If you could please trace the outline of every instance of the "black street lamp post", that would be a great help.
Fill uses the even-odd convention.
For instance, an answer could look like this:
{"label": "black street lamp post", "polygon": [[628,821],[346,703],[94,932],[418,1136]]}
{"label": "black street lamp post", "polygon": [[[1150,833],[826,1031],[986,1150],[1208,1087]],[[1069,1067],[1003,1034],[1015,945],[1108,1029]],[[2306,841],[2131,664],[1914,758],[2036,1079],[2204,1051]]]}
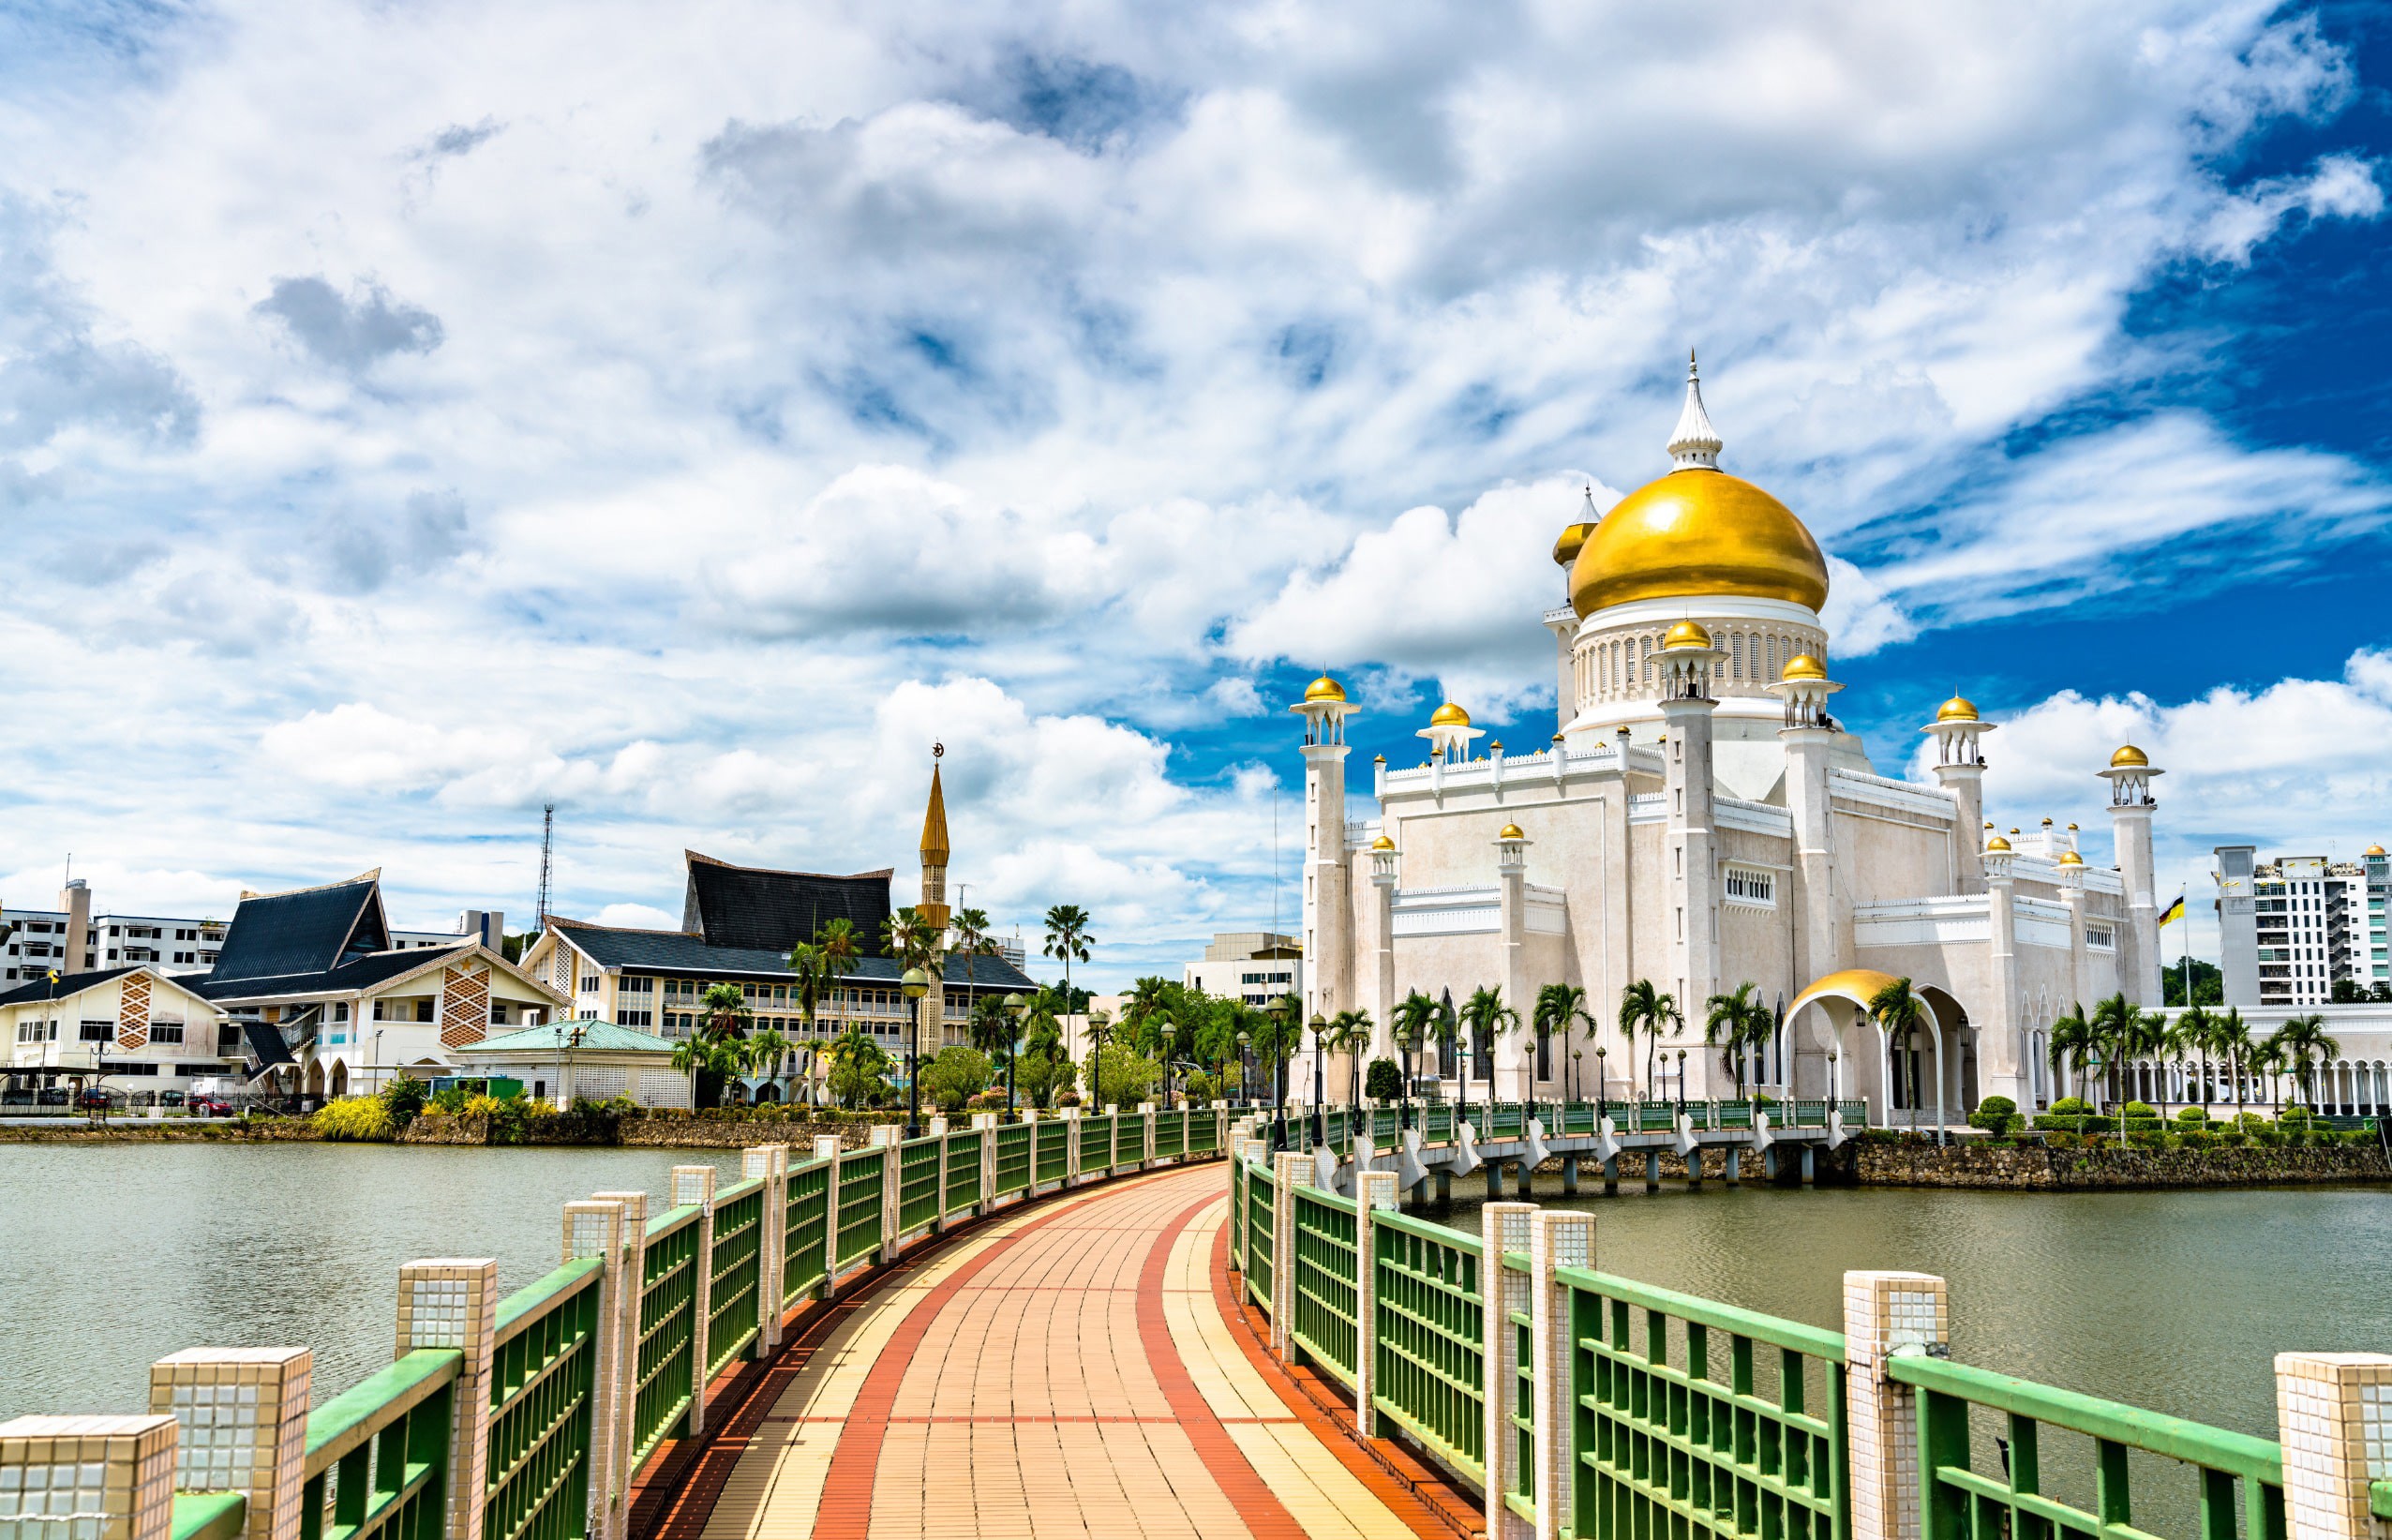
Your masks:
{"label": "black street lamp post", "polygon": [[904,1138],[919,1138],[920,1130],[919,1109],[919,1044],[921,1001],[929,990],[930,980],[927,972],[919,967],[908,967],[901,977],[901,989],[911,1004],[907,1052],[908,1114]]}
{"label": "black street lamp post", "polygon": [[1607,1058],[1607,1048],[1598,1045],[1595,1050],[1598,1065],[1597,1129],[1599,1133],[1602,1120],[1607,1114],[1607,1068],[1606,1062]]}
{"label": "black street lamp post", "polygon": [[1310,1019],[1309,1026],[1314,1038],[1315,1061],[1314,1107],[1314,1140],[1316,1146],[1326,1144],[1325,1110],[1324,1053],[1323,1034],[1327,1025],[1323,1016],[1317,1010]]}
{"label": "black street lamp post", "polygon": [[1271,1043],[1271,1076],[1275,1105],[1273,1152],[1282,1151],[1288,1148],[1285,1111],[1286,1078],[1285,1073],[1286,1046],[1284,1036],[1289,1010],[1283,996],[1266,1009],[1274,1023]]}
{"label": "black street lamp post", "polygon": [[1253,1098],[1251,1082],[1253,1067],[1250,1057],[1251,1036],[1248,1031],[1241,1029],[1236,1035],[1235,1040],[1239,1052],[1241,1101],[1250,1106]]}
{"label": "black street lamp post", "polygon": [[1027,1009],[1027,1001],[1018,993],[1009,993],[1003,1000],[1004,1008],[1013,1023],[1007,1067],[1008,1115],[1011,1118],[1016,1113],[1016,1068],[1022,1046],[1022,1026]]}

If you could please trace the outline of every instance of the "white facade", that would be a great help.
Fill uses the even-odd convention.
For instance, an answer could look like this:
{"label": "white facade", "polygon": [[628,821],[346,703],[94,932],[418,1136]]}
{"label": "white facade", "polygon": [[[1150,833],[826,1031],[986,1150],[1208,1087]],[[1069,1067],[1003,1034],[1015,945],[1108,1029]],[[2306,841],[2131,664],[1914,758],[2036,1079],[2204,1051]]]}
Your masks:
{"label": "white facade", "polygon": [[94,976],[53,992],[46,983],[23,984],[0,995],[0,1044],[7,1048],[6,1073],[13,1097],[28,1098],[37,1085],[54,1086],[67,1081],[142,1099],[163,1092],[189,1092],[194,1083],[242,1072],[243,1057],[240,1031],[216,1005],[180,986],[166,971],[145,964]]}
{"label": "white facade", "polygon": [[1304,963],[1296,937],[1263,932],[1218,933],[1203,958],[1183,964],[1183,983],[1213,996],[1233,999],[1260,1009],[1289,994],[1305,996]]}
{"label": "white facade", "polygon": [[2392,870],[2381,846],[2372,847],[2358,862],[2337,862],[2320,856],[2288,856],[2262,862],[2251,846],[2221,846],[2217,849],[2221,965],[2226,1003],[2237,1006],[2317,1006],[2331,1003],[2336,983],[2347,982],[2365,992],[2392,980],[2392,956],[2386,955],[2385,905]]}

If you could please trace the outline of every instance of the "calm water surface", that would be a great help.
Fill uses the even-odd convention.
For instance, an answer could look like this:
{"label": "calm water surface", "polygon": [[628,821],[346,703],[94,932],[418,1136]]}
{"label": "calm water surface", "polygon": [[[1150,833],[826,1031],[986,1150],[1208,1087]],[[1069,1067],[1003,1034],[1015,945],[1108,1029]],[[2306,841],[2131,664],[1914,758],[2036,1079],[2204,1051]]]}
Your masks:
{"label": "calm water surface", "polygon": [[289,1145],[0,1145],[0,1420],[14,1413],[145,1411],[148,1363],[183,1347],[304,1344],[315,1348],[317,1398],[324,1400],[391,1360],[397,1268],[405,1260],[441,1256],[495,1256],[502,1293],[537,1279],[560,1262],[562,1204],[603,1189],[648,1189],[661,1204],[674,1164],[712,1163],[737,1180],[738,1152]]}

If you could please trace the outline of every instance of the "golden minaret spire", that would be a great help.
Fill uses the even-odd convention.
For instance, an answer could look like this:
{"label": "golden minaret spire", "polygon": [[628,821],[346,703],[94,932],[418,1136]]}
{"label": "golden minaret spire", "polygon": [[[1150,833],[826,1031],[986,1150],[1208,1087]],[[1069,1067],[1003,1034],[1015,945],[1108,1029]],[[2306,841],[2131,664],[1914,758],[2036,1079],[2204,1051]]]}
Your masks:
{"label": "golden minaret spire", "polygon": [[943,755],[943,744],[934,745],[934,773],[919,845],[921,872],[919,909],[928,922],[942,934],[949,921],[950,910],[945,899],[946,871],[950,852],[940,773],[936,760]]}

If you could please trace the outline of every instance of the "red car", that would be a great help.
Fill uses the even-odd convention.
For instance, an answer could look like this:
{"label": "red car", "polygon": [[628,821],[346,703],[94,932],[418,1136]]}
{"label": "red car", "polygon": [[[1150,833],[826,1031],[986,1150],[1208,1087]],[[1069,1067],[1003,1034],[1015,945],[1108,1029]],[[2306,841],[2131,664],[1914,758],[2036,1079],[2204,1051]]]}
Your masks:
{"label": "red car", "polygon": [[230,1102],[219,1098],[208,1097],[193,1097],[186,1104],[190,1114],[204,1116],[232,1116],[236,1109]]}

